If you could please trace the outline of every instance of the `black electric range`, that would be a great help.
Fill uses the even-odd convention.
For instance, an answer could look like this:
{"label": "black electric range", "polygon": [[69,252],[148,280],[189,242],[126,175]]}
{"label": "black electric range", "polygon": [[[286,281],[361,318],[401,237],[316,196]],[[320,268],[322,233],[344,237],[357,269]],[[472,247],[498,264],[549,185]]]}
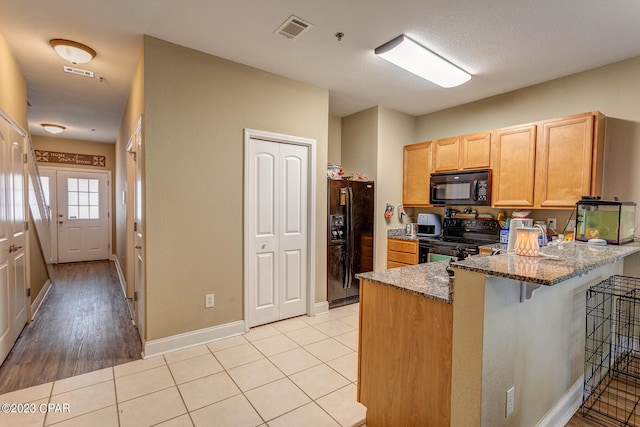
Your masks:
{"label": "black electric range", "polygon": [[443,218],[442,236],[438,237],[423,237],[419,238],[419,263],[445,259],[453,257],[459,258],[468,255],[475,255],[479,253],[479,246],[494,244],[499,242],[500,226],[497,220],[450,218]]}

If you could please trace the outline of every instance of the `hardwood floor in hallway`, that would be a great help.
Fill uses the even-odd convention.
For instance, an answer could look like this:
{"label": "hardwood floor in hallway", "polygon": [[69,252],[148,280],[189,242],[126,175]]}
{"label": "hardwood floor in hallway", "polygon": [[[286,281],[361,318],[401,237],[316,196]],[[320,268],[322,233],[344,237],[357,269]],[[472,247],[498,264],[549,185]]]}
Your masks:
{"label": "hardwood floor in hallway", "polygon": [[34,320],[24,328],[16,343],[0,368],[0,394],[69,377],[136,360],[141,358],[141,344],[138,333],[131,320],[128,304],[123,294],[115,266],[111,261],[101,261],[54,265],[55,278],[54,284]]}

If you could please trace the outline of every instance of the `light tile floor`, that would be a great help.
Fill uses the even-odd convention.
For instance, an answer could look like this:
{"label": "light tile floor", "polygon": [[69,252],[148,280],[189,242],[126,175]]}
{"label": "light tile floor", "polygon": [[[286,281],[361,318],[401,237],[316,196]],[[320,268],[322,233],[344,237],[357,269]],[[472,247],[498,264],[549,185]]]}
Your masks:
{"label": "light tile floor", "polygon": [[23,413],[6,413],[4,405],[0,414],[0,426],[81,426],[104,427],[112,426],[135,427],[157,425],[167,427],[200,426],[273,426],[280,427],[303,426],[359,426],[364,424],[366,409],[356,401],[358,304],[332,309],[328,314],[314,317],[302,316],[255,328],[242,335],[148,359],[141,360],[1,395],[0,404],[16,404],[13,409]]}

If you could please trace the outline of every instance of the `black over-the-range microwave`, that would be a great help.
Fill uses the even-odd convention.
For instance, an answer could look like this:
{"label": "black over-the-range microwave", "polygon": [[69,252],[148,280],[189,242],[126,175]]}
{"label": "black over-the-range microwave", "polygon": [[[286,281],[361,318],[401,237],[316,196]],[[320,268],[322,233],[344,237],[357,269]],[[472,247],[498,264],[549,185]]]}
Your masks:
{"label": "black over-the-range microwave", "polygon": [[470,205],[491,205],[491,169],[483,169],[481,170],[458,171],[439,173],[432,173],[430,181],[430,203],[435,206]]}

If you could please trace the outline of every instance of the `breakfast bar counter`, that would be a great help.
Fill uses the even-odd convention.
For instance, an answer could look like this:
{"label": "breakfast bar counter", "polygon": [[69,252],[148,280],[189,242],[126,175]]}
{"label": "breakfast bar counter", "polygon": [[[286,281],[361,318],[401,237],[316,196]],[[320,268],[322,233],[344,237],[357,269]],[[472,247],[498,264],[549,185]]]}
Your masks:
{"label": "breakfast bar counter", "polygon": [[[585,293],[588,288],[615,274],[621,274],[625,257],[640,250],[638,243],[616,246],[594,247],[584,243],[569,242],[543,248],[550,257],[524,257],[509,253],[475,256],[453,263],[454,279],[450,280],[446,270],[447,262],[438,262],[357,275],[361,279],[358,378],[358,399],[367,409],[367,425],[371,427],[401,425],[484,426],[538,425],[562,425],[576,410],[581,400],[584,363]],[[506,393],[512,386],[515,391],[514,411],[507,416],[505,412]],[[523,288],[537,288],[535,295],[522,298]]]}

